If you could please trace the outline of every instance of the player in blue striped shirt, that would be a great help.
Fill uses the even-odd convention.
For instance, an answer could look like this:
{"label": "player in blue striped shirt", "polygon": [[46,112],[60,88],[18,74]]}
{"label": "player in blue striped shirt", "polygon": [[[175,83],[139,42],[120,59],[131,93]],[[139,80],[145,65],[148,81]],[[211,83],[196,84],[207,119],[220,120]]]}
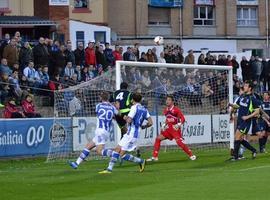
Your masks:
{"label": "player in blue striped shirt", "polygon": [[[112,153],[112,155],[108,166],[106,170],[100,172],[98,173],[104,174],[111,173],[115,164],[121,155],[121,159],[128,161],[136,163],[138,163],[140,167],[140,172],[144,172],[145,163],[145,159],[139,158],[125,152],[129,152],[134,151],[134,150],[137,146],[137,141],[139,137],[139,132],[141,127],[143,129],[152,126],[153,122],[151,117],[148,111],[145,107],[140,104],[142,97],[140,94],[136,93],[132,96],[132,102],[133,104],[127,117],[125,118],[128,124],[128,131],[123,137],[118,144],[118,145]],[[142,125],[145,120],[147,120],[147,124],[146,125]]]}
{"label": "player in blue striped shirt", "polygon": [[78,158],[76,162],[69,162],[70,166],[75,169],[77,169],[81,162],[86,159],[86,157],[90,155],[90,150],[96,147],[96,150],[99,155],[110,157],[112,153],[112,150],[108,149],[104,149],[106,142],[109,137],[112,124],[113,117],[118,114],[118,110],[111,104],[108,102],[109,98],[109,94],[107,92],[103,92],[100,97],[102,102],[96,105],[97,123],[95,134],[95,136],[86,146]]}

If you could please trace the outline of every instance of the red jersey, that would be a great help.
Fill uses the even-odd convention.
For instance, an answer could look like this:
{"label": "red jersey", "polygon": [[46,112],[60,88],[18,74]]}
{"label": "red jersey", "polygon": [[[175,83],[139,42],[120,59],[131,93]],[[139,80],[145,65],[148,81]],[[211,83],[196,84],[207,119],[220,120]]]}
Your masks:
{"label": "red jersey", "polygon": [[185,122],[185,118],[181,111],[178,107],[173,105],[173,106],[165,108],[163,112],[164,116],[165,114],[166,119],[166,123],[169,127],[176,124],[180,122],[183,123]]}
{"label": "red jersey", "polygon": [[22,106],[24,113],[35,113],[35,107],[33,103],[31,102],[29,102],[25,100],[22,102]]}
{"label": "red jersey", "polygon": [[96,57],[94,48],[91,48],[91,49],[87,47],[85,51],[85,61],[86,65],[94,65],[92,66],[96,67]]}
{"label": "red jersey", "polygon": [[14,105],[9,103],[7,103],[5,107],[5,111],[4,109],[3,114],[4,118],[11,118],[12,117],[12,113],[15,113],[19,112],[18,108]]}

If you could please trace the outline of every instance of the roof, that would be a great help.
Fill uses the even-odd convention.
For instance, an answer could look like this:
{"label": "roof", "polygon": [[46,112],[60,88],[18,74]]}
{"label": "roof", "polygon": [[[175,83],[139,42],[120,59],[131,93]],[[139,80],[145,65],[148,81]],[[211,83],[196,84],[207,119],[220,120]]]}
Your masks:
{"label": "roof", "polygon": [[39,18],[41,17],[31,16],[0,16],[0,26],[2,25],[8,26],[19,25],[23,26],[21,25],[41,26],[49,26],[56,25],[56,22],[47,19]]}

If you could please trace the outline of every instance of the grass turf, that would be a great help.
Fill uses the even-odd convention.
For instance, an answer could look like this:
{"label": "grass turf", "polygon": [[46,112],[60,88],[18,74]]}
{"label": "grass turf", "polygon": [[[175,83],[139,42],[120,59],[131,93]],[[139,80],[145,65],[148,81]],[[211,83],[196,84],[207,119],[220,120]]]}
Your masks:
{"label": "grass turf", "polygon": [[218,150],[216,151],[197,151],[198,159],[195,161],[191,161],[181,152],[164,152],[160,154],[160,161],[153,163],[149,163],[143,173],[138,173],[138,167],[131,163],[125,162],[120,168],[117,164],[112,174],[98,174],[98,172],[104,169],[107,165],[107,160],[93,161],[89,161],[84,163],[76,170],[71,169],[66,163],[44,163],[45,159],[12,160],[4,161],[0,161],[0,200],[28,200],[32,199],[43,200],[60,200],[64,199],[71,200],[114,199],[121,200],[156,199],[168,200],[173,199],[196,200],[220,200],[230,200],[234,199],[243,200],[265,200],[270,199],[269,191],[270,187],[268,184],[270,179],[270,159],[268,154],[259,154],[255,160],[251,160],[250,156],[246,151],[247,159],[235,162],[225,162],[228,157],[227,151]]}

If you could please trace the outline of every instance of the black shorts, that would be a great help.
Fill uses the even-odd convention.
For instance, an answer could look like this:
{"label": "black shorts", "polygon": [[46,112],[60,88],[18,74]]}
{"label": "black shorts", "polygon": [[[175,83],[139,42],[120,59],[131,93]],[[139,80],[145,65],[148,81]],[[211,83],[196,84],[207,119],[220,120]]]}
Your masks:
{"label": "black shorts", "polygon": [[115,119],[120,129],[124,127],[126,124],[126,120],[124,120],[124,116],[127,116],[129,114],[127,113],[121,113],[121,115],[117,115],[116,114]]}
{"label": "black shorts", "polygon": [[246,135],[248,132],[250,128],[251,124],[251,120],[247,120],[245,121],[241,119],[240,118],[237,122],[237,128],[241,133]]}

